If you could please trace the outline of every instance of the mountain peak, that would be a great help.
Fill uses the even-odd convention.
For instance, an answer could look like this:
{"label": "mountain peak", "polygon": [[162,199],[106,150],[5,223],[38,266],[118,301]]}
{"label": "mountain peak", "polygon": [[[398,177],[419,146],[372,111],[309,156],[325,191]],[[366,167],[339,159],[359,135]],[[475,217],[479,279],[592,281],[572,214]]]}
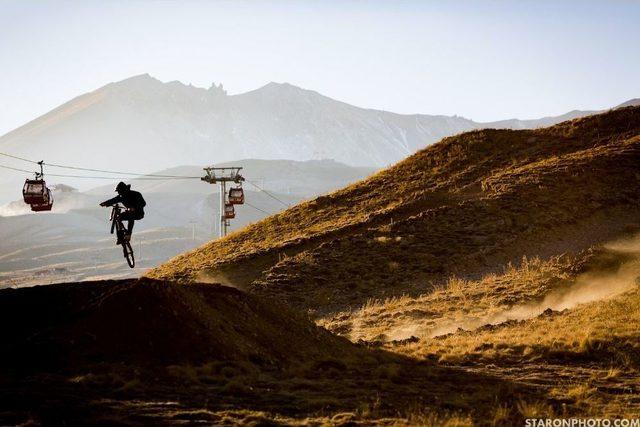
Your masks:
{"label": "mountain peak", "polygon": [[260,94],[262,96],[274,97],[286,99],[301,99],[310,97],[330,99],[316,91],[303,88],[287,82],[280,83],[271,81],[267,84],[252,91],[237,95],[239,96],[256,94]]}
{"label": "mountain peak", "polygon": [[212,82],[210,87],[209,87],[208,91],[212,93],[218,93],[226,96],[227,95],[227,91],[224,88],[222,83],[219,83],[217,86],[215,82]]}
{"label": "mountain peak", "polygon": [[227,95],[226,91],[221,83],[217,85],[214,81],[208,89],[196,86],[191,83],[184,83],[178,80],[168,81],[164,82],[146,73],[143,74],[137,75],[115,82],[111,83],[106,86],[118,92],[129,93],[149,93],[160,92],[185,93],[198,94],[207,92],[212,95]]}
{"label": "mountain peak", "polygon": [[157,82],[162,83],[162,82],[154,77],[147,73],[143,73],[145,74],[141,74],[137,75],[115,82],[117,84],[132,84],[144,82]]}
{"label": "mountain peak", "polygon": [[309,92],[313,92],[286,82],[281,83],[272,81],[256,90],[262,90],[281,91],[279,92],[286,91],[292,91]]}
{"label": "mountain peak", "polygon": [[103,88],[108,88],[112,90],[128,92],[126,91],[137,91],[141,90],[143,91],[151,89],[151,88],[163,85],[164,83],[146,73],[144,74],[136,75],[125,79],[108,84]]}
{"label": "mountain peak", "polygon": [[617,108],[621,108],[633,106],[640,106],[640,98],[633,98],[615,107],[617,110]]}

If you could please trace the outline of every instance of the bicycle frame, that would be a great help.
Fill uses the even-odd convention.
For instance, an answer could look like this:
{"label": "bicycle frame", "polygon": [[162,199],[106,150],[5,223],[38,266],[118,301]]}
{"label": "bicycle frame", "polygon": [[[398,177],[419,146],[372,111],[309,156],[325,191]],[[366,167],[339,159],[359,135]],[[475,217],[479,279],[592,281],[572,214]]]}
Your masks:
{"label": "bicycle frame", "polygon": [[120,214],[123,208],[123,207],[118,204],[114,204],[112,208],[111,215],[110,214],[111,227],[110,231],[112,235],[116,230],[118,238],[121,243],[123,250],[123,254],[130,268],[134,268],[135,264],[135,260],[133,250],[129,241],[123,239],[124,237],[125,229],[124,225],[120,219]]}
{"label": "bicycle frame", "polygon": [[[113,234],[116,228],[116,224],[118,223],[122,224],[119,218],[120,213],[122,209],[121,205],[115,204],[117,205],[113,205],[110,217],[111,225],[111,234]],[[120,229],[123,227],[119,227]]]}

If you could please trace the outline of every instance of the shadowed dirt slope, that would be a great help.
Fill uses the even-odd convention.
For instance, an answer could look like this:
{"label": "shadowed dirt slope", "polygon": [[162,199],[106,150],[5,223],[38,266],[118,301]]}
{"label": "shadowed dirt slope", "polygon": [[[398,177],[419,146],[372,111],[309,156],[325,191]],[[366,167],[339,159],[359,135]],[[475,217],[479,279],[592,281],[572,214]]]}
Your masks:
{"label": "shadowed dirt slope", "polygon": [[318,310],[321,314],[361,305],[371,298],[423,294],[453,275],[470,278],[479,277],[510,261],[518,262],[523,255],[548,256],[579,251],[621,235],[628,224],[636,222],[640,216],[640,107],[629,107],[536,130],[481,130],[446,138],[373,177],[339,191],[299,205],[189,253],[177,257],[148,273],[148,277],[190,282],[198,279],[230,283],[263,295],[275,296],[299,308]]}
{"label": "shadowed dirt slope", "polygon": [[[186,287],[149,279],[143,280],[108,281],[2,290],[0,294],[0,323],[15,325],[3,333],[0,360],[17,355],[24,364],[24,357],[34,356],[28,364],[30,368],[36,363],[66,368],[71,368],[87,364],[118,361],[142,364],[199,363],[203,361],[224,360],[246,361],[265,366],[277,366],[311,358],[333,355],[339,356],[352,350],[348,341],[334,336],[277,303],[266,303],[232,288],[215,285],[192,284]],[[292,336],[299,345],[290,347]]]}
{"label": "shadowed dirt slope", "polygon": [[[146,279],[139,281],[111,281],[0,290],[0,321],[5,326],[0,351],[0,424],[88,425],[193,423],[270,425],[277,423],[348,424],[420,424],[436,419],[487,420],[497,398],[513,407],[521,400],[535,402],[540,398],[536,389],[478,373],[468,373],[352,344],[273,301],[264,301],[231,288],[207,284],[180,285]],[[521,420],[523,416],[515,411],[511,420]]]}

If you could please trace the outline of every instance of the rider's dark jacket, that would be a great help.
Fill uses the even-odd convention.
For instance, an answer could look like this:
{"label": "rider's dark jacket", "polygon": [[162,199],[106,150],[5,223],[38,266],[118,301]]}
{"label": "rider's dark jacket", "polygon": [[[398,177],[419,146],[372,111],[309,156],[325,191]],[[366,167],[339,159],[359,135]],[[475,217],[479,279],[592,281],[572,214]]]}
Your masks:
{"label": "rider's dark jacket", "polygon": [[102,203],[102,205],[107,206],[111,206],[117,203],[122,203],[126,208],[134,211],[140,218],[144,216],[144,207],[147,205],[142,195],[138,192],[133,190],[129,190],[117,196]]}

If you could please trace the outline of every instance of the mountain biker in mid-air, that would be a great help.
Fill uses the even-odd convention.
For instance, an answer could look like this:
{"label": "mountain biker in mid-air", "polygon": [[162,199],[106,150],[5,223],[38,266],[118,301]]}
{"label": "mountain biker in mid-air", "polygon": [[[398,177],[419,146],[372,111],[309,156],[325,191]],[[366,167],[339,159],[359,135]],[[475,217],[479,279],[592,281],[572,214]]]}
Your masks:
{"label": "mountain biker in mid-air", "polygon": [[130,240],[135,220],[141,220],[144,216],[144,209],[146,203],[141,193],[130,189],[131,186],[126,184],[123,182],[119,182],[115,190],[119,195],[115,197],[99,204],[103,207],[113,206],[118,203],[122,203],[126,209],[126,211],[120,214],[120,220],[128,220],[128,225],[127,230],[124,236],[118,236],[118,240],[116,244],[121,244],[123,240],[128,241]]}

